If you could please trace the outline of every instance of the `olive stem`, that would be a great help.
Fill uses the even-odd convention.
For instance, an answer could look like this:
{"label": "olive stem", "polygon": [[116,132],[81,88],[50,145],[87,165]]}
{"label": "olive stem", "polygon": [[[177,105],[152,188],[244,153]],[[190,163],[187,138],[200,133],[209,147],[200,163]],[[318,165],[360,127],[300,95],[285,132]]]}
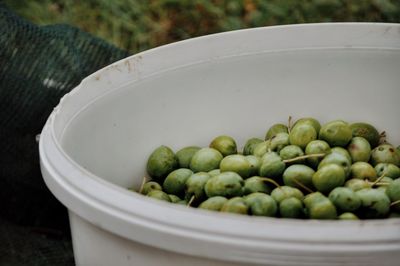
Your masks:
{"label": "olive stem", "polygon": [[280,188],[280,185],[274,180],[270,178],[265,177],[261,177],[261,180],[264,181],[274,184],[276,187]]}
{"label": "olive stem", "polygon": [[147,179],[146,176],[143,176],[141,185],[139,189],[138,193],[142,194],[143,189]]}
{"label": "olive stem", "polygon": [[384,172],[380,177],[371,184],[371,188],[372,187],[374,186],[384,178],[386,174],[386,172]]}
{"label": "olive stem", "polygon": [[392,202],[390,205],[391,207],[395,205],[400,203],[400,200],[399,200]]}
{"label": "olive stem", "polygon": [[193,202],[195,198],[195,194],[194,196],[193,194],[189,201],[187,205],[187,207],[190,207]]}
{"label": "olive stem", "polygon": [[290,134],[292,125],[291,126],[292,122],[292,116],[289,116],[288,119],[288,127],[287,125],[288,129],[288,134]]}
{"label": "olive stem", "polygon": [[293,162],[304,159],[318,157],[323,157],[327,154],[323,153],[318,153],[320,154],[312,154],[300,156],[290,159],[283,160],[284,163],[288,163]]}
{"label": "olive stem", "polygon": [[298,185],[305,190],[310,193],[314,193],[315,192],[302,183],[295,178],[293,178],[293,181]]}

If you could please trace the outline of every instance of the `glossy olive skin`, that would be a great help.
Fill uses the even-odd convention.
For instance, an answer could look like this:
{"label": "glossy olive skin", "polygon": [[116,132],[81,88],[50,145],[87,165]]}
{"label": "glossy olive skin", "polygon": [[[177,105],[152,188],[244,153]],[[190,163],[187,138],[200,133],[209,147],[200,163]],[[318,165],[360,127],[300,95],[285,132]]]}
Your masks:
{"label": "glossy olive skin", "polygon": [[182,201],[182,199],[177,196],[172,194],[168,194],[169,197],[172,203],[177,203]]}
{"label": "glossy olive skin", "polygon": [[398,151],[397,151],[395,147],[389,144],[382,144],[373,149],[371,155],[371,161],[370,159],[371,164],[375,166],[380,163],[391,163],[399,167],[400,167],[400,155]]}
{"label": "glossy olive skin", "polygon": [[353,164],[352,165],[350,169],[351,173],[350,175],[352,178],[363,179],[367,179],[371,181],[375,181],[377,179],[377,175],[376,171],[374,167],[368,163],[364,162],[357,162]]}
{"label": "glossy olive skin", "polygon": [[371,147],[369,143],[365,138],[361,137],[353,137],[348,146],[348,150],[351,156],[352,162],[368,162],[370,158],[371,152]]}
{"label": "glossy olive skin", "polygon": [[304,207],[302,201],[297,198],[293,197],[289,197],[281,201],[279,205],[279,212],[281,217],[284,218],[300,218],[304,217]]}
{"label": "glossy olive skin", "polygon": [[330,153],[333,153],[340,154],[346,158],[347,158],[347,160],[351,163],[352,163],[352,159],[350,154],[347,149],[346,149],[342,147],[332,147],[330,151]]}
{"label": "glossy olive skin", "polygon": [[202,202],[198,207],[198,208],[203,209],[214,211],[220,211],[222,207],[228,200],[227,198],[220,196],[213,196],[215,197],[211,197]]}
{"label": "glossy olive skin", "polygon": [[178,160],[180,169],[181,168],[189,168],[190,166],[190,162],[193,156],[197,151],[201,149],[200,147],[196,146],[188,146],[186,147],[185,147],[176,152],[176,156]]}
{"label": "glossy olive skin", "polygon": [[194,197],[194,203],[198,203],[204,200],[205,196],[204,187],[205,186],[207,182],[211,177],[208,173],[204,172],[199,172],[190,176],[187,180],[185,184],[185,199],[186,201],[190,201],[193,195]]}
{"label": "glossy olive skin", "polygon": [[290,132],[289,137],[290,144],[298,146],[302,149],[305,149],[308,143],[317,139],[318,135],[318,133],[313,126],[305,123],[299,123],[294,126]]}
{"label": "glossy olive skin", "polygon": [[171,172],[176,169],[179,165],[177,157],[174,153],[169,147],[165,146],[160,146],[151,153],[147,162],[147,171],[150,176],[156,181],[161,181]]}
{"label": "glossy olive skin", "polygon": [[266,194],[270,194],[272,190],[271,186],[270,184],[265,182],[262,177],[258,176],[255,176],[245,179],[243,189],[243,194],[246,195],[256,192],[261,192]]}
{"label": "glossy olive skin", "polygon": [[246,203],[249,208],[249,212],[251,215],[272,217],[276,216],[277,210],[278,209],[277,204],[274,199],[270,196],[266,194],[257,192],[256,192],[246,196],[244,199]]}
{"label": "glossy olive skin", "polygon": [[168,194],[162,191],[158,190],[151,190],[146,196],[156,199],[168,202],[171,202],[171,199]]}
{"label": "glossy olive skin", "polygon": [[229,172],[234,172],[238,174],[242,177],[245,178],[249,177],[252,172],[251,164],[250,163],[247,158],[243,155],[237,154],[232,154],[234,155],[229,155],[223,158],[220,163],[220,169],[221,173],[224,172],[231,171]]}
{"label": "glossy olive skin", "polygon": [[[322,140],[314,140],[307,144],[306,148],[305,149],[305,153],[306,155],[315,154],[323,154],[321,153],[327,154],[329,153],[331,148],[327,142]],[[316,157],[312,158],[307,158],[306,161],[308,165],[315,169],[317,168],[319,163],[321,162],[323,158],[321,157]]]}
{"label": "glossy olive skin", "polygon": [[204,189],[207,197],[222,196],[228,198],[242,195],[244,182],[240,175],[234,172],[223,172],[220,174],[210,178],[205,185]]}
{"label": "glossy olive skin", "polygon": [[352,135],[355,137],[362,137],[366,139],[370,144],[372,149],[373,148],[377,146],[378,146],[380,139],[380,135],[376,128],[371,125],[367,123],[357,122],[359,123],[354,123],[350,125],[350,127],[352,131]]}
{"label": "glossy olive skin", "polygon": [[162,191],[162,186],[156,182],[154,181],[149,181],[144,184],[142,189],[141,194],[146,195],[151,191],[154,190],[158,190]]}
{"label": "glossy olive skin", "polygon": [[269,128],[265,136],[265,140],[271,139],[271,138],[275,136],[279,133],[288,133],[288,129],[286,125],[282,124],[275,124]]}
{"label": "glossy olive skin", "polygon": [[221,173],[221,170],[219,169],[215,169],[208,172],[208,174],[212,177],[217,175]]}
{"label": "glossy olive skin", "polygon": [[206,172],[219,168],[220,163],[223,158],[222,154],[218,151],[216,149],[210,148],[203,148],[199,150],[193,155],[193,156],[190,163],[190,169],[194,172]]}
{"label": "glossy olive skin", "polygon": [[377,189],[367,188],[356,191],[357,196],[361,199],[361,206],[356,214],[361,218],[368,219],[385,218],[389,214],[390,208],[390,201],[389,197],[385,193],[385,192]]}
{"label": "glossy olive skin", "polygon": [[397,166],[393,164],[389,163],[380,163],[375,166],[375,170],[376,170],[378,176],[385,174],[385,176],[395,179],[400,177],[400,168]]}
{"label": "glossy olive skin", "polygon": [[261,158],[253,155],[248,155],[244,157],[246,158],[246,159],[250,164],[250,175],[248,176],[253,176],[258,175],[261,164]]}
{"label": "glossy olive skin", "polygon": [[359,218],[354,214],[350,212],[346,212],[344,213],[343,213],[340,215],[338,217],[339,220],[359,220]]}
{"label": "glossy olive skin", "polygon": [[275,188],[271,193],[271,197],[278,203],[282,202],[283,200],[287,198],[294,197],[302,201],[304,197],[304,195],[299,189],[287,186],[282,186]]}
{"label": "glossy olive skin", "polygon": [[166,177],[163,183],[163,189],[166,193],[171,194],[182,196],[184,195],[185,185],[185,184],[187,180],[193,173],[190,169],[182,168],[173,171]]}
{"label": "glossy olive skin", "polygon": [[311,167],[305,165],[299,164],[295,164],[290,166],[284,171],[283,176],[283,181],[286,186],[296,187],[297,188],[303,191],[304,191],[304,186],[310,189],[314,189],[312,178],[315,172]]}
{"label": "glossy olive skin", "polygon": [[221,135],[212,140],[212,141],[209,146],[211,148],[213,148],[219,151],[224,157],[228,155],[235,154],[237,153],[237,146],[236,142],[232,137],[224,135]]}
{"label": "glossy olive skin", "polygon": [[271,152],[264,154],[264,155],[261,159],[261,164],[259,172],[259,175],[265,177],[275,178],[280,177],[283,173],[285,169],[286,165],[285,164],[277,153],[273,152]]}
{"label": "glossy olive skin", "polygon": [[310,219],[336,219],[337,217],[337,212],[336,208],[332,202],[326,197],[319,192],[315,192],[307,195],[304,199],[304,203],[306,207],[307,211],[307,213]]}
{"label": "glossy olive skin", "polygon": [[243,198],[239,197],[234,197],[225,202],[222,207],[220,211],[223,212],[235,213],[240,214],[248,214],[248,206]]}
{"label": "glossy olive skin", "polygon": [[340,166],[335,164],[326,164],[318,169],[312,177],[312,182],[314,186],[318,191],[322,193],[327,194],[335,188],[341,186],[345,183],[345,179],[346,177],[344,169]]}
{"label": "glossy olive skin", "polygon": [[331,147],[337,146],[344,147],[349,143],[353,136],[352,135],[352,131],[349,124],[341,120],[337,120],[326,123],[322,126],[319,133],[319,139],[326,141]]}
{"label": "glossy olive skin", "polygon": [[252,155],[259,157],[261,157],[269,151],[267,150],[271,150],[270,147],[270,140],[269,140],[259,143],[255,144],[252,153]]}
{"label": "glossy olive skin", "polygon": [[337,187],[330,192],[329,197],[331,201],[339,211],[344,212],[353,212],[357,210],[361,205],[361,200],[353,190],[349,188],[343,187]]}
{"label": "glossy olive skin", "polygon": [[[392,202],[396,202],[400,200],[400,179],[396,179],[387,186],[386,193],[389,198],[391,201]],[[398,204],[393,205],[393,210],[400,212],[400,203],[396,203]]]}
{"label": "glossy olive skin", "polygon": [[258,138],[251,138],[246,141],[246,142],[243,149],[243,155],[253,155],[253,152],[256,145],[263,142],[263,140]]}

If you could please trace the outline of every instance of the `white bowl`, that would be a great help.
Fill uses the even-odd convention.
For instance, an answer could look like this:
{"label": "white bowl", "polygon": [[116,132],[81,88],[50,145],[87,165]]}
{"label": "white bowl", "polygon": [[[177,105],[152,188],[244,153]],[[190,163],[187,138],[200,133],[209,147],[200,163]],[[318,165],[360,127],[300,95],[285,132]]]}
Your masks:
{"label": "white bowl", "polygon": [[63,98],[49,118],[40,137],[40,152],[43,177],[50,190],[69,209],[75,258],[78,265],[356,265],[397,265],[400,258],[400,219],[341,221],[296,220],[245,216],[217,213],[156,201],[125,189],[140,186],[148,156],[158,145],[167,145],[176,150],[188,145],[207,146],[214,136],[226,134],[235,138],[241,147],[249,137],[263,137],[268,127],[277,122],[285,122],[290,114],[295,118],[311,116],[325,122],[336,119],[368,122],[387,132],[390,142],[400,144],[399,116],[400,82],[400,24],[338,23],[279,26],[236,31],[201,37],[156,48],[119,61],[89,76],[77,87]]}

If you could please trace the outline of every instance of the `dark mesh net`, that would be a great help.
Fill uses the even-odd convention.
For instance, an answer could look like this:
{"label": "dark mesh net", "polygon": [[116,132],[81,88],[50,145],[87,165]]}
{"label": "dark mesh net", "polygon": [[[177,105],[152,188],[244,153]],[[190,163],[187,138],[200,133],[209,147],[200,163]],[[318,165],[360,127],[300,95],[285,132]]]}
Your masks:
{"label": "dark mesh net", "polygon": [[0,137],[1,141],[0,156],[0,265],[72,265],[73,260],[66,209],[55,199],[45,186],[40,173],[38,147],[35,138],[40,132],[47,118],[62,96],[73,88],[86,76],[100,68],[128,55],[127,53],[73,27],[65,25],[36,26],[18,17],[0,3],[0,98],[1,114]]}

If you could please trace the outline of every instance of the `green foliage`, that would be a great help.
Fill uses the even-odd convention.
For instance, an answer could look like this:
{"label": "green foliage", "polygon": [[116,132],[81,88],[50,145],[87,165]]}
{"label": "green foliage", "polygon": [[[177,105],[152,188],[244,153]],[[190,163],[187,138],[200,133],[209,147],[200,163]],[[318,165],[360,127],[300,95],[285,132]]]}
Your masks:
{"label": "green foliage", "polygon": [[192,37],[224,31],[263,26],[300,23],[327,22],[400,22],[400,0],[394,0],[242,0],[90,0],[35,0],[25,1],[5,0],[6,4],[22,16],[38,24],[66,23],[71,24],[111,42],[118,46],[131,52],[136,52],[164,44]]}

